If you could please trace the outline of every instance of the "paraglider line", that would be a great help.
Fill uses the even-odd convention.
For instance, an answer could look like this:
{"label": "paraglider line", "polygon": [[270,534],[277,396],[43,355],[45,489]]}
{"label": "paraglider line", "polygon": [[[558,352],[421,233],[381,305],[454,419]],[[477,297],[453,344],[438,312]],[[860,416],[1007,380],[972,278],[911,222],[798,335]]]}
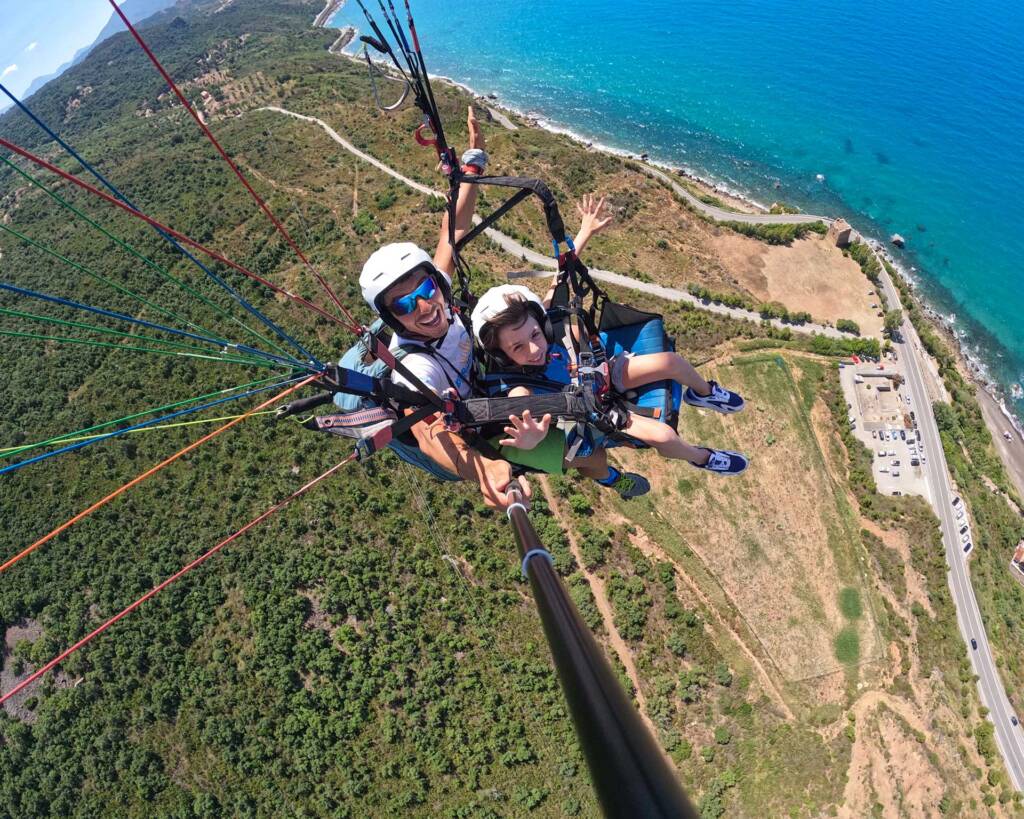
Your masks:
{"label": "paraglider line", "polygon": [[[214,406],[267,391],[291,383],[298,379],[291,379],[271,385],[257,388],[248,392],[222,398],[200,405],[188,408],[107,433],[65,446],[53,451],[38,455],[16,463],[0,468],[0,476],[17,470],[23,467],[63,454],[83,448],[94,443],[147,427],[160,422],[207,409]],[[259,414],[255,412],[250,412],[236,417],[239,419]]]}
{"label": "paraglider line", "polygon": [[359,334],[360,326],[353,320],[348,325],[338,317],[312,302],[273,283],[226,257],[208,248],[192,239],[91,185],[25,149],[0,136],[0,146],[12,151],[34,163],[56,174],[153,226],[161,229],[177,239],[278,293],[296,302],[326,318]]}
{"label": "paraglider line", "polygon": [[53,659],[48,662],[8,692],[0,696],[0,705],[53,669],[69,656],[77,651],[171,584],[212,557],[223,548],[256,526],[322,481],[335,473],[348,463],[355,459],[354,452],[343,460],[306,484],[252,520],[166,579]]}
{"label": "paraglider line", "polygon": [[320,375],[311,375],[291,386],[237,418],[221,426],[142,473],[63,523],[15,555],[0,566],[0,573],[4,572],[37,549],[114,499],[170,464],[197,448],[202,444],[221,434],[251,415],[268,407],[313,382]]}
{"label": "paraglider line", "polygon": [[245,176],[222,147],[208,127],[185,97],[176,84],[119,6],[115,0],[109,0],[110,4],[139,45],[214,147],[231,168],[236,176],[304,264],[313,274],[319,283],[348,321],[357,324],[354,318],[319,272],[314,267],[264,201],[250,184]]}
{"label": "paraglider line", "polygon": [[[314,357],[296,340],[289,335],[257,308],[249,302],[235,289],[184,248],[169,234],[159,228],[155,228],[168,242],[226,291],[249,312],[260,320],[283,340],[293,345],[305,359],[315,361]],[[131,207],[136,207],[127,197],[88,162],[70,145],[61,138],[30,109],[0,82],[0,90],[9,97],[16,106],[21,110],[112,193]]]}

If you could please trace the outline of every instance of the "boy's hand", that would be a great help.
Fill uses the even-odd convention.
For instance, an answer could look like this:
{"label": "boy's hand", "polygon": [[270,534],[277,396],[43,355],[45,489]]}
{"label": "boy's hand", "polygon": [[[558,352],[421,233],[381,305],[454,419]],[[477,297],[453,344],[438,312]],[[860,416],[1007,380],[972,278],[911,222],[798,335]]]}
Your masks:
{"label": "boy's hand", "polygon": [[586,194],[577,205],[577,209],[581,216],[582,221],[579,233],[591,236],[604,230],[613,220],[614,216],[605,209],[606,200],[604,196],[598,200],[591,194]]}
{"label": "boy's hand", "polygon": [[552,418],[550,414],[546,414],[539,422],[532,417],[530,412],[527,408],[523,413],[521,418],[511,414],[509,421],[512,425],[504,428],[505,432],[509,437],[498,442],[503,446],[510,446],[525,450],[532,450],[546,437]]}

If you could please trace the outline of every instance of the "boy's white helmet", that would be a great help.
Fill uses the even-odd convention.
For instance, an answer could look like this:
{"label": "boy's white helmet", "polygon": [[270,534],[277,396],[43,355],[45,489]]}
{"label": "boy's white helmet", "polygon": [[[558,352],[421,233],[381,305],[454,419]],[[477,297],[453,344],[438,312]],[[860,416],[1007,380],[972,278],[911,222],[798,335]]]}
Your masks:
{"label": "boy's white helmet", "polygon": [[437,275],[437,281],[447,304],[451,305],[451,293],[450,278],[434,266],[432,256],[412,242],[390,243],[375,251],[367,260],[363,266],[359,281],[363,297],[369,306],[393,329],[400,332],[402,328],[391,314],[382,298],[386,291],[404,278],[421,269],[426,269]]}
{"label": "boy's white helmet", "polygon": [[484,293],[478,301],[471,314],[471,322],[477,343],[482,345],[480,333],[485,324],[507,309],[511,301],[522,300],[535,306],[534,312],[550,341],[549,328],[545,327],[546,313],[542,300],[534,293],[523,285],[506,284],[493,287]]}

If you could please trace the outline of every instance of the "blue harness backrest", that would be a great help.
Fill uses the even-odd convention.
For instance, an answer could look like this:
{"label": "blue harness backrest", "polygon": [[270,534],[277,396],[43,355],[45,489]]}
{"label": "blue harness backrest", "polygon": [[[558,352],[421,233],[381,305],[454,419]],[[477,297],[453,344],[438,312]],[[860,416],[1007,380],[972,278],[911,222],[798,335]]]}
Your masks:
{"label": "blue harness backrest", "polygon": [[[451,481],[459,481],[459,477],[442,468],[420,450],[411,434],[407,434],[391,441],[388,445],[401,460],[427,472],[440,480]],[[339,362],[339,366],[366,374],[372,377],[386,377],[390,371],[386,364],[374,358],[367,362],[369,355],[366,341],[362,338],[345,352]],[[333,401],[343,412],[351,412],[377,406],[371,399],[345,393],[335,393]],[[369,327],[370,332],[376,335],[384,330],[385,324],[379,319]],[[394,352],[396,359],[402,359],[408,354],[407,350],[399,349]]]}
{"label": "blue harness backrest", "polygon": [[[656,314],[643,312],[629,306],[608,301],[604,304],[598,325],[602,343],[609,359],[615,355],[625,352],[641,355],[675,350],[675,342],[665,333],[663,316]],[[657,419],[669,424],[673,429],[677,429],[679,409],[682,397],[682,386],[677,382],[665,380],[645,385],[626,398],[641,408],[658,411]]]}

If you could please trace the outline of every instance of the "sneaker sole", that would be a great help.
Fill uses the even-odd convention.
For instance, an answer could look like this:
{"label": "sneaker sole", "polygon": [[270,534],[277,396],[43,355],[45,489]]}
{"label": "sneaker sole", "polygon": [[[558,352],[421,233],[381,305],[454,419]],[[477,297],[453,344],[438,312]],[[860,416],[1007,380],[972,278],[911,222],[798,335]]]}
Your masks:
{"label": "sneaker sole", "polygon": [[710,403],[706,403],[690,401],[683,398],[683,403],[693,407],[707,409],[718,412],[721,414],[733,414],[742,411],[745,407],[745,402],[736,408]]}

